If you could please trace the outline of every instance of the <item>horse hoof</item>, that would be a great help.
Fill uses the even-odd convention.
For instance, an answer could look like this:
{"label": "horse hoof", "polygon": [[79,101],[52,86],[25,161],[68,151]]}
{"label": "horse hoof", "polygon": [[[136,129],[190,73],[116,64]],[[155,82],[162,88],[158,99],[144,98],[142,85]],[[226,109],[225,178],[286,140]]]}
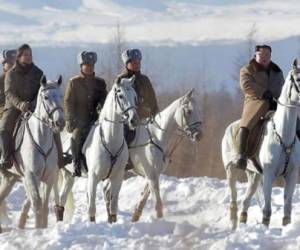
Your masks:
{"label": "horse hoof", "polygon": [[56,216],[57,222],[59,221],[63,221],[64,208],[63,206],[55,205],[54,208]]}
{"label": "horse hoof", "polygon": [[240,217],[240,223],[247,223],[247,212],[241,212]]}
{"label": "horse hoof", "polygon": [[263,217],[262,224],[266,226],[267,227],[269,227],[270,221],[270,217]]}
{"label": "horse hoof", "polygon": [[95,216],[91,216],[90,219],[91,222],[95,222]]}
{"label": "horse hoof", "polygon": [[108,220],[109,223],[111,224],[117,222],[117,215],[109,215]]}
{"label": "horse hoof", "polygon": [[135,222],[139,221],[141,214],[137,211],[136,210],[132,216],[131,222]]}
{"label": "horse hoof", "polygon": [[283,216],[282,222],[282,226],[285,226],[291,223],[291,217],[289,216],[285,216],[284,218]]}

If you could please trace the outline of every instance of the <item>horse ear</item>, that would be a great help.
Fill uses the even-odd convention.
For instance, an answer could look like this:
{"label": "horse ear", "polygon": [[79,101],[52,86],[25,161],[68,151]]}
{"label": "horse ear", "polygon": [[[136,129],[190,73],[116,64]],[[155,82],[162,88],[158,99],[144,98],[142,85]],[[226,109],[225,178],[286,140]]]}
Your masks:
{"label": "horse ear", "polygon": [[293,62],[292,67],[295,69],[297,69],[298,63],[297,58],[295,58]]}
{"label": "horse ear", "polygon": [[40,83],[42,86],[46,86],[47,82],[46,76],[44,74],[41,78]]}
{"label": "horse ear", "polygon": [[59,77],[57,81],[58,85],[60,86],[62,82],[62,75],[59,75]]}
{"label": "horse ear", "polygon": [[193,88],[188,92],[187,93],[185,96],[186,98],[190,99],[192,96],[194,92],[194,88]]}

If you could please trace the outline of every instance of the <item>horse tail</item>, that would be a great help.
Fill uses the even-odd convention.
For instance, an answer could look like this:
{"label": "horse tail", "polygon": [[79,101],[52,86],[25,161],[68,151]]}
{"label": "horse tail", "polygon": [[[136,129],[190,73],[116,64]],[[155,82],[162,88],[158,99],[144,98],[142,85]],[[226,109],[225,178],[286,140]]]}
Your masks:
{"label": "horse tail", "polygon": [[67,221],[71,221],[72,217],[73,217],[75,208],[74,203],[74,198],[72,190],[68,193],[66,202],[65,207],[65,217]]}
{"label": "horse tail", "polygon": [[[56,204],[64,207],[64,217],[67,221],[71,221],[72,217],[73,217],[75,208],[73,195],[72,188],[74,180],[70,173],[66,170],[59,171],[59,172],[57,180],[57,188],[56,186],[57,192],[57,196],[56,200],[58,199],[59,202],[56,201]],[[67,195],[66,197],[65,204],[58,204],[61,202],[63,203],[64,197],[58,197],[64,195],[62,194]]]}

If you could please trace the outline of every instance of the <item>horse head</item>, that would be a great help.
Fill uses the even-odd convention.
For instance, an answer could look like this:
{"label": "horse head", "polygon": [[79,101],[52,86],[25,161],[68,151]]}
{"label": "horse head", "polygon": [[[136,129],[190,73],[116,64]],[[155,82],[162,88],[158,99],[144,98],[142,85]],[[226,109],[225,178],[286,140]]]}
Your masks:
{"label": "horse head", "polygon": [[196,100],[193,95],[194,91],[194,89],[192,89],[180,99],[179,105],[176,111],[175,116],[176,122],[179,127],[188,137],[194,141],[200,141],[202,134],[201,121],[201,117],[200,106]]}
{"label": "horse head", "polygon": [[45,76],[43,75],[40,82],[41,86],[39,91],[37,105],[39,114],[36,115],[47,123],[51,127],[54,132],[61,132],[65,126],[65,122],[63,110],[62,105],[62,94],[60,88],[62,81],[62,75],[55,81],[47,81]]}
{"label": "horse head", "polygon": [[133,84],[135,80],[135,76],[130,77],[132,78],[126,79],[128,78],[123,78],[118,82],[115,84],[114,88],[115,100],[117,105],[116,106],[116,112],[120,114],[128,123],[130,129],[134,129],[138,126],[139,118],[137,112],[137,96],[135,91],[133,87]]}

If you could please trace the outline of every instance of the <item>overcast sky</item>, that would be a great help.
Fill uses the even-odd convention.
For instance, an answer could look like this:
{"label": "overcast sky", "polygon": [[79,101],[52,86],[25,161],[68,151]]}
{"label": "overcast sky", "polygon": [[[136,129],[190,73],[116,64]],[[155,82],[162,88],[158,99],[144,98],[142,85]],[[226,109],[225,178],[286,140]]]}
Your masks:
{"label": "overcast sky", "polygon": [[126,40],[132,42],[173,45],[178,43],[191,44],[207,43],[213,41],[220,41],[232,42],[245,40],[250,29],[255,23],[257,30],[256,37],[258,41],[264,42],[286,38],[292,36],[299,35],[300,7],[300,1],[249,1],[225,0],[221,1],[211,0],[171,0],[167,1],[161,0],[153,0],[149,1],[143,0],[54,0],[50,1],[32,0],[21,1],[13,0],[0,0],[0,45],[19,44],[23,42],[39,45],[65,45],[83,43],[108,43],[115,33],[115,25],[119,22],[125,34]]}

